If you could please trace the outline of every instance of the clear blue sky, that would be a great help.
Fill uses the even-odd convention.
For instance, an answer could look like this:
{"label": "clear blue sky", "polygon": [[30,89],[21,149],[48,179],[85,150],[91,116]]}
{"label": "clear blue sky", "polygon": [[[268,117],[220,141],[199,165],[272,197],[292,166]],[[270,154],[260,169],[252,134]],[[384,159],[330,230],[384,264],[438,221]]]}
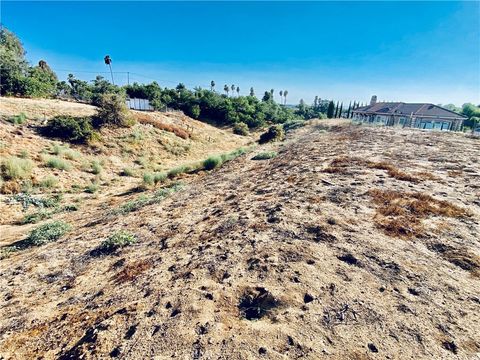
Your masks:
{"label": "clear blue sky", "polygon": [[[11,2],[1,1],[1,22],[20,36],[27,51],[27,57],[33,64],[43,58],[56,70],[60,78],[66,78],[69,69],[82,79],[92,80],[96,75],[85,71],[102,72],[107,70],[102,60],[105,54],[112,56],[114,71],[130,71],[130,81],[148,82],[155,79],[163,86],[172,86],[183,81],[190,87],[197,86],[208,87],[210,80],[215,80],[220,89],[225,83],[239,85],[243,94],[253,85],[258,95],[267,89],[288,89],[292,104],[301,98],[310,103],[315,95],[346,101],[354,100],[367,101],[373,93],[381,100],[394,100],[461,104],[465,102],[480,103],[480,2],[141,2]],[[116,74],[117,83],[126,83],[126,74]]]}

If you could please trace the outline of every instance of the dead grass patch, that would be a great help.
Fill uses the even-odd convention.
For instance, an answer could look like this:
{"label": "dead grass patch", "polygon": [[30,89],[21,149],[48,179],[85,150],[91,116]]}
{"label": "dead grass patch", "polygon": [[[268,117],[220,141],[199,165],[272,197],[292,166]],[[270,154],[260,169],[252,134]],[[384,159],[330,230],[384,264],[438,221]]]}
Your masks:
{"label": "dead grass patch", "polygon": [[135,114],[135,117],[138,122],[144,124],[148,124],[153,126],[158,129],[173,133],[177,136],[183,139],[188,139],[191,135],[186,131],[182,129],[181,128],[170,124],[166,124],[159,121],[155,119],[150,118],[148,115],[144,114]]}
{"label": "dead grass patch", "polygon": [[152,262],[147,260],[140,260],[127,265],[119,272],[115,275],[114,280],[117,283],[121,283],[130,282],[134,280],[141,274],[152,267]]}
{"label": "dead grass patch", "polygon": [[385,170],[386,170],[388,175],[393,178],[403,181],[407,181],[415,183],[419,182],[420,179],[404,172],[400,170],[392,164],[388,162],[384,161],[380,162],[367,161],[366,163],[367,167],[376,169]]}
{"label": "dead grass patch", "polygon": [[420,220],[431,216],[439,216],[455,218],[460,218],[470,216],[468,211],[455,205],[443,200],[437,200],[429,195],[416,192],[407,192],[375,189],[368,192],[374,204],[377,205],[377,216],[375,217],[376,225],[382,229],[387,235],[408,238],[422,236],[425,232]]}

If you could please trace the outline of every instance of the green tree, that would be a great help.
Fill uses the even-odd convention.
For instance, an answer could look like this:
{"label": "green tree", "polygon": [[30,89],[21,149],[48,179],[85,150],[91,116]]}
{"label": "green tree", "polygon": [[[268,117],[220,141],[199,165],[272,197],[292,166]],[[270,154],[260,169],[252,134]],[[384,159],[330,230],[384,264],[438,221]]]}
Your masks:
{"label": "green tree", "polygon": [[23,83],[27,75],[28,68],[28,64],[25,58],[25,51],[20,41],[16,35],[5,28],[6,27],[1,26],[0,31],[0,95],[8,95],[21,94]]}
{"label": "green tree", "polygon": [[215,90],[215,81],[212,80],[210,84],[211,90],[213,93]]}
{"label": "green tree", "polygon": [[50,68],[45,61],[41,60],[38,65],[39,66],[31,67],[28,71],[28,76],[22,80],[22,95],[33,97],[52,97],[56,95],[57,91],[57,87],[58,79],[56,75]]}
{"label": "green tree", "polygon": [[338,116],[340,119],[342,116],[343,106],[343,102],[342,102],[339,109]]}
{"label": "green tree", "polygon": [[253,97],[255,96],[254,88],[252,86],[250,89],[250,96]]}
{"label": "green tree", "polygon": [[327,118],[333,118],[334,116],[335,109],[335,105],[333,101],[330,101],[328,105],[327,114]]}
{"label": "green tree", "polygon": [[283,95],[284,93],[284,105],[286,105],[287,98],[288,92],[288,90],[284,90]]}
{"label": "green tree", "polygon": [[237,96],[240,96],[240,89],[238,85],[236,88]]}
{"label": "green tree", "polygon": [[226,94],[227,98],[228,97],[230,88],[229,89],[228,85],[225,84],[224,86],[224,90]]}
{"label": "green tree", "polygon": [[268,102],[272,101],[272,93],[268,91],[265,91],[264,95],[262,99],[263,102]]}
{"label": "green tree", "polygon": [[231,85],[232,96],[233,98],[234,94],[236,88],[234,84]]}

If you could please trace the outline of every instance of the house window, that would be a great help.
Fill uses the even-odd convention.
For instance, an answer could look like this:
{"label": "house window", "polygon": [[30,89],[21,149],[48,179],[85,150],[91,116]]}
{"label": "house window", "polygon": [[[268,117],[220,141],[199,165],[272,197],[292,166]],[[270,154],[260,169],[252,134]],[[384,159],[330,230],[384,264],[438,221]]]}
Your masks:
{"label": "house window", "polygon": [[446,131],[450,130],[450,123],[448,122],[444,122],[443,121],[441,130]]}

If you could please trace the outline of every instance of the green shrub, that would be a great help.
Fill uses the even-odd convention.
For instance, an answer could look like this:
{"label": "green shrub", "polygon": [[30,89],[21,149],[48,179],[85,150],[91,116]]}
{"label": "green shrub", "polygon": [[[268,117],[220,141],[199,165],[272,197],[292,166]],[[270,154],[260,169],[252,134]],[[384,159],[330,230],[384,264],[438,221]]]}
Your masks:
{"label": "green shrub", "polygon": [[165,181],[167,178],[167,174],[163,172],[157,172],[153,174],[153,180],[155,184],[161,183]]}
{"label": "green shrub", "polygon": [[98,161],[94,160],[91,164],[91,169],[92,173],[97,175],[101,173],[103,169],[102,168],[101,164]]}
{"label": "green shrub", "polygon": [[240,122],[235,124],[233,130],[234,134],[245,136],[249,135],[249,130],[248,125],[242,122]]}
{"label": "green shrub", "polygon": [[98,191],[99,187],[99,184],[95,182],[91,182],[85,189],[86,194],[87,193],[91,193],[92,194]]}
{"label": "green shrub", "polygon": [[251,159],[253,160],[262,160],[271,159],[277,156],[277,153],[273,151],[269,152],[263,152],[258,154]]}
{"label": "green shrub", "polygon": [[92,125],[92,121],[89,117],[81,118],[76,118],[68,116],[57,116],[49,121],[42,131],[47,136],[59,138],[72,142],[85,143],[91,140],[95,135]]}
{"label": "green shrub", "polygon": [[57,186],[58,182],[58,180],[53,176],[50,175],[40,181],[39,186],[42,188],[53,188]]}
{"label": "green shrub", "polygon": [[9,118],[8,121],[15,125],[20,125],[24,123],[27,119],[26,115],[23,113],[18,114],[20,115],[16,115]]}
{"label": "green shrub", "polygon": [[173,178],[183,173],[189,172],[191,169],[191,167],[186,165],[182,165],[169,170],[167,174],[168,179],[169,178]]}
{"label": "green shrub", "polygon": [[259,142],[261,144],[274,141],[282,141],[285,137],[285,133],[283,127],[280,125],[274,125],[269,128],[267,132],[263,133],[260,137]]}
{"label": "green shrub", "polygon": [[120,173],[121,176],[129,176],[133,177],[134,175],[134,170],[130,168],[126,167],[128,168],[124,168]]}
{"label": "green shrub", "polygon": [[111,235],[104,241],[103,241],[99,247],[99,251],[107,253],[112,252],[116,250],[133,244],[137,242],[137,237],[133,234],[126,231],[117,231]]}
{"label": "green shrub", "polygon": [[20,158],[25,159],[29,158],[29,156],[28,151],[24,150],[21,150],[19,156]]}
{"label": "green shrub", "polygon": [[206,170],[212,170],[222,165],[223,162],[221,157],[219,156],[211,156],[203,161],[203,168]]}
{"label": "green shrub", "polygon": [[61,221],[55,221],[43,225],[31,231],[28,237],[25,239],[24,244],[25,247],[34,246],[39,246],[47,243],[56,241],[67,232],[71,228],[70,225]]}
{"label": "green shrub", "polygon": [[154,184],[154,178],[153,174],[149,173],[144,173],[143,178],[143,183],[146,185],[150,185],[150,186]]}
{"label": "green shrub", "polygon": [[63,154],[65,158],[70,159],[68,160],[73,160],[78,159],[81,155],[80,153],[76,151],[71,149],[66,149]]}
{"label": "green shrub", "polygon": [[13,156],[4,160],[1,165],[1,173],[2,177],[6,180],[25,179],[29,177],[31,173],[33,166],[33,162],[28,159],[24,159],[17,157]]}
{"label": "green shrub", "polygon": [[39,222],[45,219],[47,219],[51,217],[51,213],[48,212],[44,210],[39,211],[32,214],[25,215],[21,222],[21,224],[31,224]]}
{"label": "green shrub", "polygon": [[124,96],[120,94],[106,93],[101,96],[99,100],[99,106],[98,113],[94,120],[94,124],[97,126],[110,125],[128,127],[133,125],[134,123],[133,119],[130,118],[128,109],[126,105],[126,101]]}
{"label": "green shrub", "polygon": [[51,156],[44,159],[46,166],[48,167],[67,171],[71,169],[71,165],[65,160],[55,156]]}

